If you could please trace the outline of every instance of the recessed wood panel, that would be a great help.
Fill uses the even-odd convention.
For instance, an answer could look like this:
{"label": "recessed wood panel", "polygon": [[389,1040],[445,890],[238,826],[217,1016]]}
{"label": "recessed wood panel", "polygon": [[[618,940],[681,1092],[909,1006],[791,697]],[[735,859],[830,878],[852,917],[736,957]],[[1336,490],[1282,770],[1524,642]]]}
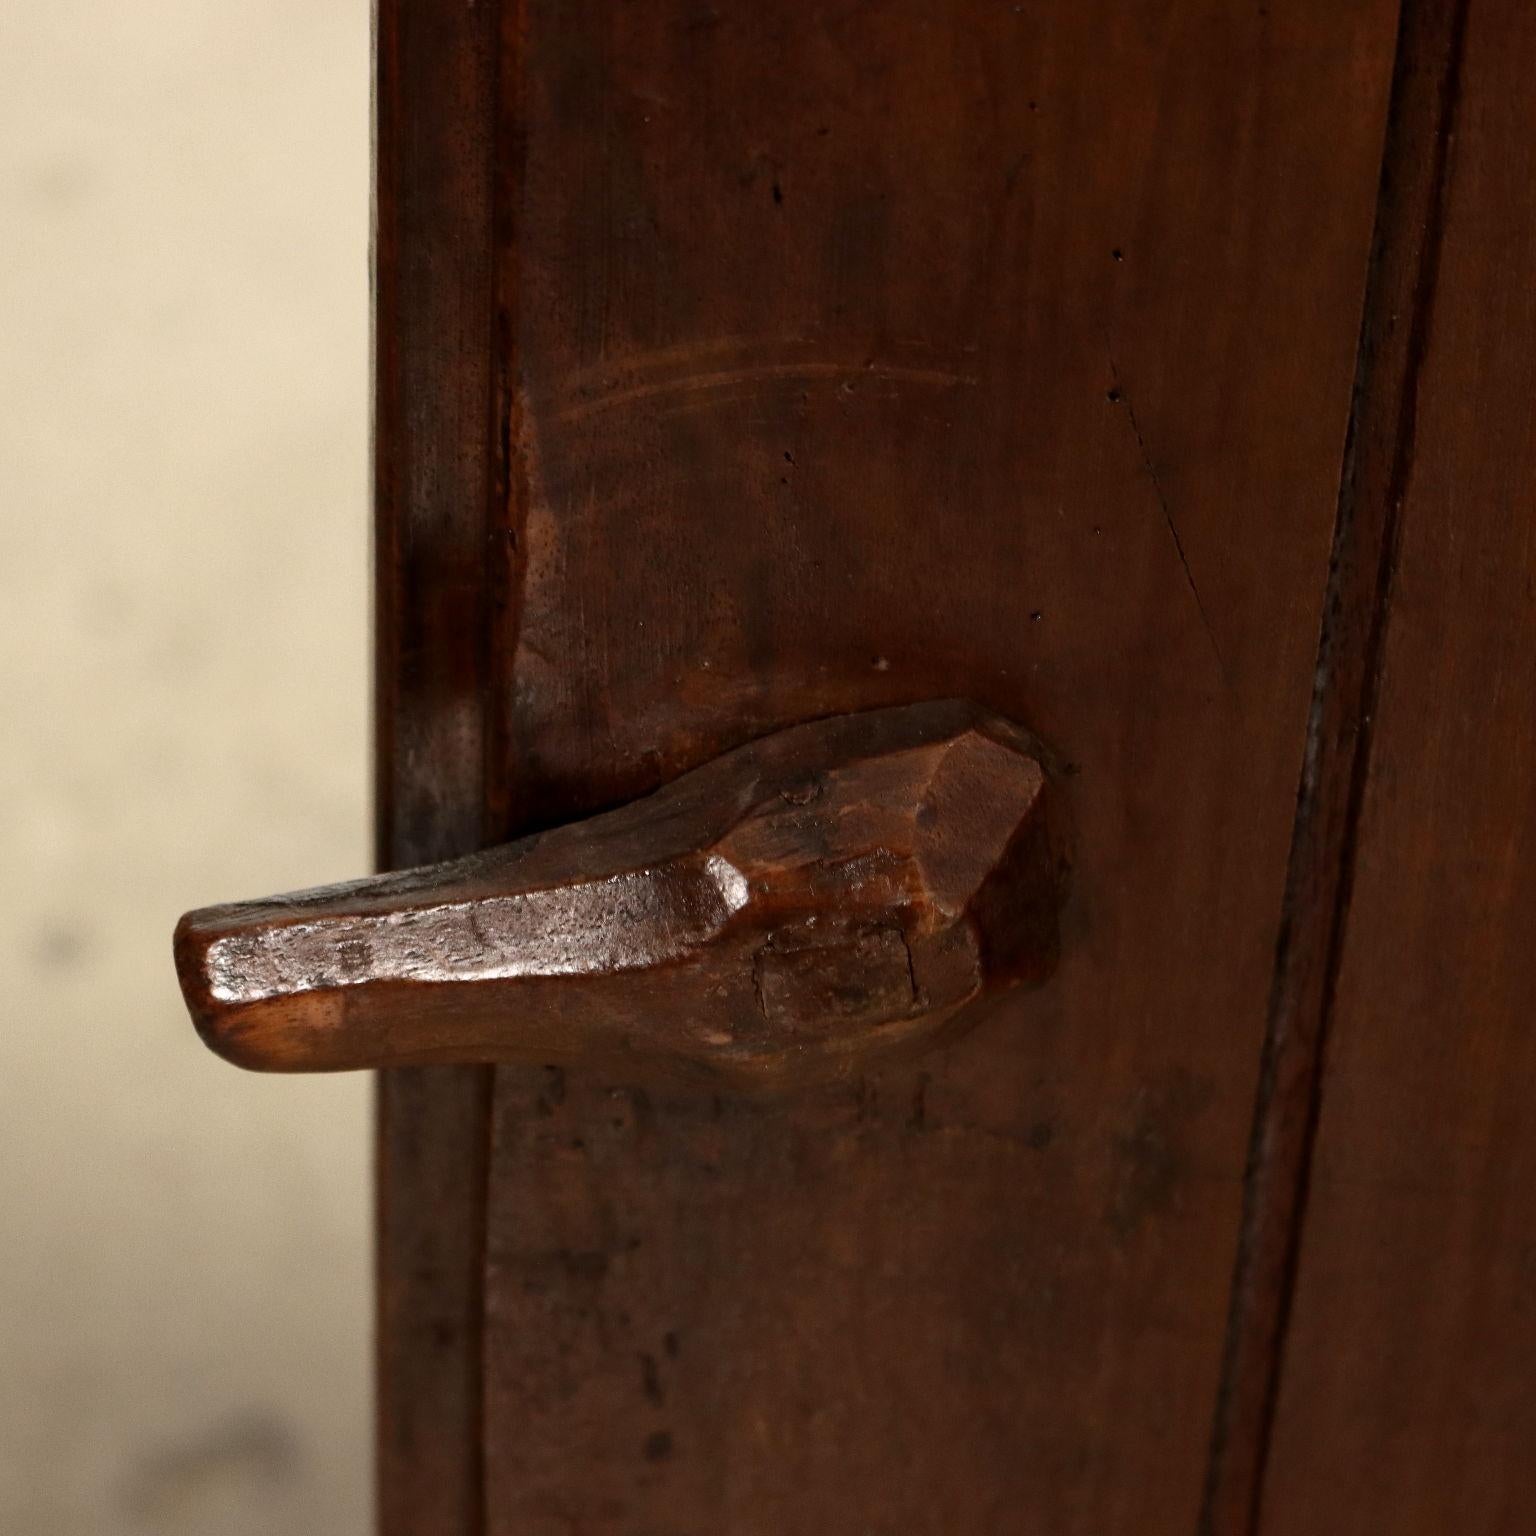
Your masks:
{"label": "recessed wood panel", "polygon": [[491,717],[507,764],[506,825],[548,824],[639,794],[745,738],[826,713],[960,693],[1033,728],[1059,752],[1076,864],[1057,979],[923,1062],[776,1103],[633,1089],[578,1073],[497,1072],[484,1280],[488,1527],[511,1533],[1189,1532],[1198,1510],[1354,360],[1396,19],[1393,4],[1004,4],[530,1],[503,16],[496,316],[502,480],[486,546],[495,576]]}

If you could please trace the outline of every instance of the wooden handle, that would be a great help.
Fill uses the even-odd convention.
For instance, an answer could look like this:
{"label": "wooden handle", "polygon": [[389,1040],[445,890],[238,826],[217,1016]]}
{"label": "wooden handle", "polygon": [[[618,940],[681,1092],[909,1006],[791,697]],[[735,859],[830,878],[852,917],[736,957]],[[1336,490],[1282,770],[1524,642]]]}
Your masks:
{"label": "wooden handle", "polygon": [[205,1041],[227,1059],[254,1069],[308,1071],[447,1061],[586,1064],[627,1080],[680,1071],[763,1088],[785,1087],[864,1066],[875,1055],[927,1038],[982,993],[1044,979],[1055,966],[1060,862],[1046,821],[1047,780],[1028,736],[969,705],[945,701],[828,719],[784,731],[734,751],[626,807],[458,860],[282,897],[203,909],[181,919],[174,947],[188,1009]]}

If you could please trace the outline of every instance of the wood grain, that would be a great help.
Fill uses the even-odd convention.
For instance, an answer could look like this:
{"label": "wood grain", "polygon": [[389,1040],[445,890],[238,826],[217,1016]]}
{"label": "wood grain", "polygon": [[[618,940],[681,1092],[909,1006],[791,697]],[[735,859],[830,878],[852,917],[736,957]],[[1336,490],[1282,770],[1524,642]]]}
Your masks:
{"label": "wood grain", "polygon": [[1533,385],[1536,368],[1536,224],[1530,72],[1536,64],[1536,16],[1519,4],[1480,0],[1467,6],[1423,7],[1443,24],[1464,11],[1465,39],[1445,124],[1445,177],[1433,302],[1423,320],[1393,558],[1381,591],[1383,639],[1350,897],[1347,905],[1299,1269],[1259,1528],[1268,1536],[1376,1531],[1502,1536],[1531,1528],[1526,1466],[1536,1437],[1536,1138],[1529,1101],[1536,1070],[1536,964],[1529,936],[1536,905],[1536,736],[1529,707],[1536,678]]}
{"label": "wood grain", "polygon": [[[486,770],[494,567],[484,557],[498,502],[492,500],[492,220],[498,39],[491,10],[446,3],[378,0],[375,24],[376,190],[374,244],[376,802],[378,862],[387,869],[467,852],[502,835],[490,821]],[[486,1068],[401,1068],[379,1077],[377,1141],[377,1269],[378,1521],[383,1536],[475,1536],[483,1527],[481,1401],[482,1284],[490,1077]]]}
{"label": "wood grain", "polygon": [[1418,395],[1437,294],[1451,138],[1459,91],[1465,11],[1463,0],[1414,0],[1402,12],[1352,406],[1295,822],[1245,1188],[1244,1211],[1201,1530],[1213,1536],[1251,1533],[1256,1524],[1302,1232],[1343,940],[1349,907],[1379,699],[1388,611],[1399,554],[1402,508],[1414,464]]}
{"label": "wood grain", "polygon": [[515,12],[516,70],[503,63],[499,141],[516,149],[496,281],[509,540],[495,558],[508,589],[500,704],[519,820],[549,826],[637,796],[734,745],[803,718],[963,692],[1060,744],[1078,862],[1059,973],[1022,1018],[1010,1005],[923,1066],[876,1073],[787,1107],[681,1090],[641,1093],[588,1074],[497,1070],[485,1287],[488,1528],[503,1533],[1104,1532],[1188,1533],[1199,1509],[1254,1091],[1339,475],[1393,50],[1395,6],[1178,0],[1151,17],[1123,4],[803,6],[787,0],[630,6],[526,0]]}

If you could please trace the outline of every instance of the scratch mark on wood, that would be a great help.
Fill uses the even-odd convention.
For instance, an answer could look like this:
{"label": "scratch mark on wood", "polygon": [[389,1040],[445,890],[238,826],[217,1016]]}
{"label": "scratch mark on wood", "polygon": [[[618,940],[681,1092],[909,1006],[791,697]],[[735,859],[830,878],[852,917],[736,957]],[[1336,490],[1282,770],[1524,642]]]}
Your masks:
{"label": "scratch mark on wood", "polygon": [[672,394],[718,390],[743,383],[777,380],[831,380],[863,378],[879,382],[895,382],[942,388],[975,385],[978,378],[948,370],[873,363],[830,362],[806,363],[764,364],[629,386],[566,405],[554,413],[555,420],[572,421],[647,399]]}
{"label": "scratch mark on wood", "polygon": [[1215,631],[1194,579],[1192,569],[1166,493],[1136,416],[1134,406],[1122,383],[1112,349],[1106,335],[1106,351],[1113,387],[1110,393],[1111,403],[1123,406],[1146,473],[1169,533],[1192,597],[1224,683],[1227,679],[1226,666]]}

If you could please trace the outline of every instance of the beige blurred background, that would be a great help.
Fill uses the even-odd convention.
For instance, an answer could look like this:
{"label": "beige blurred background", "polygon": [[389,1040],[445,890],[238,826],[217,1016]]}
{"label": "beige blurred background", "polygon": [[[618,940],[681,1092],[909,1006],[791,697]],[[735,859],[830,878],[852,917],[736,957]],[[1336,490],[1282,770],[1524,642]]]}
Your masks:
{"label": "beige blurred background", "polygon": [[366,868],[368,0],[16,0],[0,8],[0,1152],[0,1531],[17,1536],[364,1532],[369,1516],[368,1082],[362,1078],[268,1079],[239,1074],[202,1052],[181,1009],[168,953],[173,920],[188,905],[342,877]]}

